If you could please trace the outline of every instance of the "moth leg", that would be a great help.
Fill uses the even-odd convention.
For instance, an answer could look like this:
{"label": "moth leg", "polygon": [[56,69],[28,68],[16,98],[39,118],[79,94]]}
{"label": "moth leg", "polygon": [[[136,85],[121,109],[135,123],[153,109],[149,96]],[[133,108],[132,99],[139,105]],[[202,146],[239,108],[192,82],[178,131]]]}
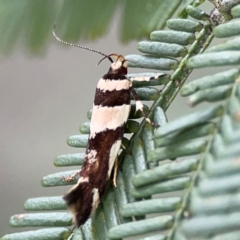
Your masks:
{"label": "moth leg", "polygon": [[160,126],[159,125],[151,121],[146,115],[143,110],[143,105],[138,96],[134,88],[132,87],[131,86],[130,90],[133,95],[134,99],[136,103],[136,113],[139,109],[140,110],[143,116],[147,122],[151,125],[156,128]]}
{"label": "moth leg", "polygon": [[138,73],[140,74],[128,74],[128,77],[131,82],[135,81],[136,82],[150,82],[151,80],[155,80],[165,76],[167,75],[166,73],[162,73],[153,75],[155,73],[145,73],[143,76],[143,73]]}
{"label": "moth leg", "polygon": [[116,188],[117,186],[117,176],[118,162],[118,156],[117,156],[115,161],[114,164],[114,170],[113,183]]}
{"label": "moth leg", "polygon": [[74,231],[76,228],[76,227],[75,225],[72,229],[68,228],[70,230],[71,234],[68,238],[67,240],[72,240],[74,236]]}
{"label": "moth leg", "polygon": [[121,146],[125,151],[126,149],[126,148],[122,143]]}
{"label": "moth leg", "polygon": [[74,235],[74,233],[71,233],[71,234],[68,238],[67,240],[69,240],[73,239]]}
{"label": "moth leg", "polygon": [[74,181],[75,177],[80,173],[80,169],[79,171],[77,171],[71,175],[67,177],[63,176],[62,175],[62,180],[67,182]]}

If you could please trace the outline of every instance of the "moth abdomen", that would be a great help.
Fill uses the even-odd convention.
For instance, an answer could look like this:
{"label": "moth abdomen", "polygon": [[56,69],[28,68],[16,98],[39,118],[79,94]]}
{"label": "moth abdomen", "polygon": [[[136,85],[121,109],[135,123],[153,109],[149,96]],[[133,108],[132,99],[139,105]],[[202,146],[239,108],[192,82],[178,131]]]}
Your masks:
{"label": "moth abdomen", "polygon": [[100,127],[93,128],[89,137],[88,145],[86,151],[84,162],[82,169],[80,173],[80,177],[77,184],[63,197],[68,207],[73,215],[73,218],[76,225],[78,227],[85,223],[97,207],[101,197],[104,193],[106,187],[111,174],[114,163],[121,145],[121,141],[123,136],[124,130],[124,123],[123,125],[112,130],[106,129],[102,131],[97,131]]}
{"label": "moth abdomen", "polygon": [[84,224],[92,213],[97,207],[100,199],[99,192],[97,188],[93,186],[88,182],[82,182],[80,177],[78,182],[63,198],[66,202],[67,205],[73,216],[74,223],[75,223],[77,227],[79,227]]}

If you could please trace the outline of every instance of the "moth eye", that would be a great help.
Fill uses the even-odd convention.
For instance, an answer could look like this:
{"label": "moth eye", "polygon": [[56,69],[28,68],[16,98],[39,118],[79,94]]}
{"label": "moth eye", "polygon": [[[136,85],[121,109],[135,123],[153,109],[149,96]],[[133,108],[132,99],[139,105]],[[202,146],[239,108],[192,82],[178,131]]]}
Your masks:
{"label": "moth eye", "polygon": [[123,66],[122,65],[121,71],[123,74],[127,74],[127,68]]}

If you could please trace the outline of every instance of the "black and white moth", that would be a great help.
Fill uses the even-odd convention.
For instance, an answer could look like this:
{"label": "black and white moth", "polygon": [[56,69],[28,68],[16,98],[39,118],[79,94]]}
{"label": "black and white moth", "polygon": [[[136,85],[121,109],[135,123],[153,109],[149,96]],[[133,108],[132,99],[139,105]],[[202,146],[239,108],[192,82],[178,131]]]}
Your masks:
{"label": "black and white moth", "polygon": [[[65,42],[58,38],[53,29],[53,34],[57,40],[67,44],[75,46],[96,52],[105,56],[99,63],[104,59],[107,58],[112,62],[108,72],[99,81],[97,85],[94,101],[91,121],[90,126],[90,132],[83,165],[81,171],[64,180],[72,180],[79,173],[80,177],[76,185],[75,184],[63,198],[73,215],[74,221],[77,227],[79,227],[84,224],[98,206],[100,199],[103,195],[109,179],[122,142],[124,131],[124,127],[129,116],[131,95],[132,94],[136,102],[136,111],[140,110],[145,118],[150,124],[154,125],[145,115],[143,111],[143,106],[132,86],[132,81],[126,77],[127,71],[127,60],[121,55],[114,54],[106,55],[100,52],[81,46]],[[147,78],[143,81],[149,81],[151,78]],[[112,60],[113,57],[115,61]]]}

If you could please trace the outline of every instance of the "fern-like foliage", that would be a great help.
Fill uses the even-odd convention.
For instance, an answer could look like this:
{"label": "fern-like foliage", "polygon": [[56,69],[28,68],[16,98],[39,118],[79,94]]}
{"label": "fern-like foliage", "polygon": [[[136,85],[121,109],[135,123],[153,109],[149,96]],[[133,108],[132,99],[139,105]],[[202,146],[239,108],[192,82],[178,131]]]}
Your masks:
{"label": "fern-like foliage", "polygon": [[10,1],[0,0],[0,30],[1,34],[0,39],[0,52],[7,54],[11,53],[16,45],[25,47],[33,54],[38,54],[44,51],[50,40],[52,40],[51,30],[56,20],[60,28],[62,38],[69,41],[75,41],[80,39],[90,39],[92,40],[104,35],[107,31],[109,26],[117,12],[121,13],[119,33],[121,41],[126,42],[131,40],[149,36],[149,33],[155,29],[162,29],[165,25],[166,20],[170,18],[178,8],[182,8],[191,3],[195,0],[187,0],[183,1],[179,0],[170,1],[166,0],[146,0],[142,3],[137,0],[128,1],[96,0],[74,0],[70,1],[58,0],[49,1],[49,0],[33,0]]}
{"label": "fern-like foliage", "polygon": [[[172,19],[167,21],[168,31],[158,31],[152,32],[150,37],[152,41],[139,43],[138,49],[147,55],[130,55],[125,58],[145,68],[161,70],[173,70],[172,75],[164,75],[160,73],[145,73],[151,75],[156,74],[157,79],[147,83],[134,85],[141,99],[147,101],[153,101],[151,108],[145,107],[145,111],[151,119],[162,126],[154,131],[144,120],[139,124],[135,119],[142,117],[138,114],[134,115],[135,108],[133,104],[126,132],[133,135],[129,138],[124,139],[124,147],[119,157],[119,166],[117,178],[117,188],[110,182],[102,201],[92,218],[83,226],[72,233],[67,227],[72,225],[72,220],[61,197],[49,197],[28,199],[25,204],[25,209],[29,211],[50,211],[43,213],[31,213],[13,216],[10,221],[11,225],[18,227],[53,227],[39,230],[5,235],[1,240],[13,240],[42,239],[51,240],[60,239],[89,240],[93,239],[106,240],[134,239],[143,240],[170,240],[205,239],[221,240],[225,239],[234,240],[240,239],[239,225],[240,209],[239,193],[240,181],[239,171],[240,141],[240,77],[239,70],[235,68],[209,76],[205,76],[183,86],[192,69],[215,66],[240,65],[240,37],[235,37],[223,44],[206,49],[214,37],[228,37],[240,35],[240,4],[231,9],[231,14],[235,19],[215,27],[212,33],[212,24],[207,15],[199,9],[192,6],[186,7],[186,12],[196,19]],[[188,102],[192,107],[204,101],[216,103],[202,110],[193,113],[168,124],[166,119],[165,112],[181,88],[181,96],[189,96]],[[59,155],[55,160],[55,165],[60,167],[73,166],[82,166],[84,154]],[[86,147],[89,128],[89,123],[84,123],[79,130],[82,134],[69,137],[68,144],[74,147]],[[68,171],[50,175],[43,178],[42,185],[48,187],[66,185],[70,183],[62,181],[62,176],[69,176],[73,171]],[[161,93],[156,85],[164,85]],[[88,113],[90,120],[92,112]],[[56,210],[66,210],[60,212]]]}

